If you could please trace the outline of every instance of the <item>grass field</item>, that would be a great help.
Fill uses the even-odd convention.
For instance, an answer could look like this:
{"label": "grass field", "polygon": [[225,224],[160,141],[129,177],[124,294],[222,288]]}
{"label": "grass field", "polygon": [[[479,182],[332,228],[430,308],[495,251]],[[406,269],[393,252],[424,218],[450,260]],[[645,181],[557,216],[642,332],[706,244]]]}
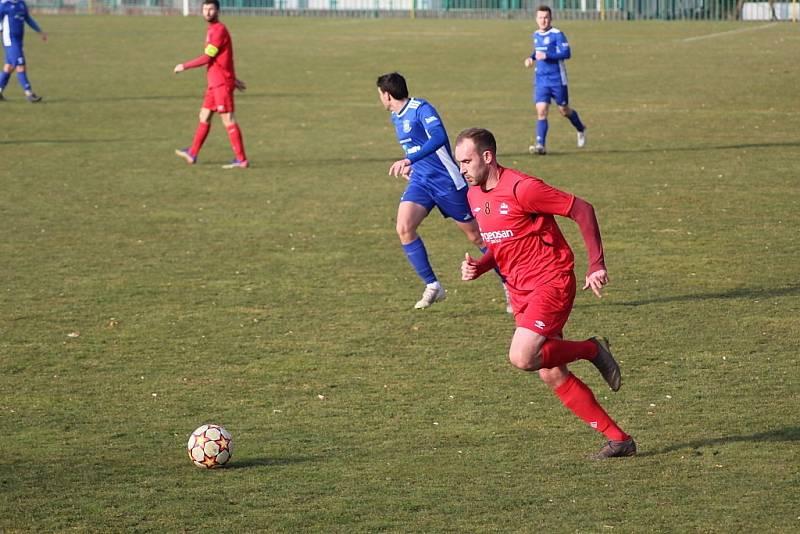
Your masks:
{"label": "grass field", "polygon": [[[237,71],[250,87],[236,102],[252,169],[221,171],[232,155],[222,125],[216,121],[197,166],[185,166],[172,152],[190,143],[205,81],[201,71],[172,75],[173,64],[199,55],[205,25],[200,18],[37,17],[51,38],[45,45],[30,33],[26,49],[33,86],[46,100],[32,107],[12,78],[1,106],[0,284],[0,531],[192,531],[208,527],[236,532],[796,532],[800,527],[800,429],[797,349],[800,338],[800,197],[797,190],[800,165],[800,31],[792,24],[565,22],[557,25],[571,38],[570,98],[589,128],[589,145],[578,151],[569,122],[552,116],[548,157],[527,155],[533,122],[528,71],[522,68],[534,22],[515,21],[290,19],[225,17],[236,45]],[[411,309],[422,289],[398,247],[393,218],[403,184],[385,174],[400,152],[373,84],[378,73],[403,71],[414,95],[430,99],[442,114],[452,137],[466,126],[487,126],[498,136],[500,160],[592,201],[599,215],[612,282],[603,301],[580,293],[566,335],[609,335],[623,369],[625,387],[613,395],[585,361],[572,367],[639,443],[639,457],[597,463],[585,459],[604,439],[571,415],[536,377],[514,370],[505,360],[512,327],[495,277],[460,283],[457,269],[468,244],[456,227],[435,214],[421,227],[432,261],[448,291],[448,301],[422,312]],[[212,420],[232,431],[238,448],[227,470],[194,469],[184,451],[192,429]],[[581,275],[586,255],[574,222],[561,224],[574,246]]]}

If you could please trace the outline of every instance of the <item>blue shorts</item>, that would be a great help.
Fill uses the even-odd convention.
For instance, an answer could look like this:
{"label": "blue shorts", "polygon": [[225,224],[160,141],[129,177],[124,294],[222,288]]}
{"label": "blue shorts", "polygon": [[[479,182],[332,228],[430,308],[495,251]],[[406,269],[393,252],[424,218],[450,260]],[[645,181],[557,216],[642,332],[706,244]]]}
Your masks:
{"label": "blue shorts", "polygon": [[534,103],[550,103],[552,98],[558,106],[568,106],[568,88],[566,85],[552,86],[544,86],[536,85],[534,91]]}
{"label": "blue shorts", "polygon": [[430,212],[436,205],[444,218],[452,218],[458,222],[466,222],[470,221],[474,218],[471,212],[467,199],[468,186],[443,194],[434,196],[424,185],[411,181],[400,199],[401,202],[407,201],[422,205]]}
{"label": "blue shorts", "polygon": [[9,46],[4,46],[5,54],[5,63],[10,65],[17,66],[25,65],[25,59],[21,43],[13,43]]}

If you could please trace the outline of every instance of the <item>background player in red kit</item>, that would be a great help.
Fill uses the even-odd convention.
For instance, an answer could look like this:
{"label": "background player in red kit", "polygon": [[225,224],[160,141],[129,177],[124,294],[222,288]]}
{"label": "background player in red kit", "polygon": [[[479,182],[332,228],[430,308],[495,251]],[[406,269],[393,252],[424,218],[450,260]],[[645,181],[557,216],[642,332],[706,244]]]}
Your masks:
{"label": "background player in red kit", "polygon": [[215,112],[219,114],[226,129],[236,158],[223,168],[248,168],[249,164],[245,154],[241,132],[234,116],[234,100],[233,93],[235,89],[244,90],[246,85],[235,77],[232,42],[228,30],[219,20],[219,0],[203,0],[202,13],[208,24],[204,53],[196,59],[174,66],[174,72],[178,73],[188,69],[206,65],[208,85],[199,116],[199,121],[192,146],[188,148],[176,150],[176,154],[191,164],[195,163],[199,152],[209,132],[211,118]]}
{"label": "background player in red kit", "polygon": [[455,158],[470,187],[468,199],[488,250],[478,261],[467,253],[461,267],[463,280],[472,280],[497,266],[507,283],[517,327],[509,351],[509,359],[514,366],[526,371],[538,371],[541,378],[555,393],[564,405],[593,428],[603,433],[609,441],[592,457],[597,459],[635,455],[635,441],[616,424],[599,404],[591,390],[567,369],[567,364],[580,359],[589,360],[596,366],[612,390],[617,391],[621,385],[621,374],[604,338],[593,338],[582,341],[562,340],[562,333],[573,304],[576,286],[573,253],[556,223],[554,215],[569,217],[578,224],[589,254],[589,268],[583,289],[590,289],[601,298],[601,290],[608,282],[599,228],[592,205],[575,196],[552,187],[537,178],[500,166],[496,159],[496,141],[489,130],[473,128],[461,132],[456,140]]}

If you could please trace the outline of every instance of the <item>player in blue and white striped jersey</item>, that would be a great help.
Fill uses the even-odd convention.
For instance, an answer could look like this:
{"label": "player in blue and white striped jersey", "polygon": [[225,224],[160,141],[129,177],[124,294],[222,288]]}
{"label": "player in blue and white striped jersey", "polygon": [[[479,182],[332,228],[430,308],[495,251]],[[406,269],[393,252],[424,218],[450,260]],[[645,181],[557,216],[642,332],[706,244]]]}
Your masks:
{"label": "player in blue and white striped jersey", "polygon": [[582,148],[586,142],[586,129],[575,110],[569,107],[568,85],[565,61],[571,57],[570,47],[565,34],[551,25],[552,15],[550,7],[541,5],[537,10],[537,31],[533,33],[534,51],[524,62],[526,69],[536,64],[534,82],[534,102],[537,110],[536,143],[529,147],[529,152],[542,155],[546,154],[546,139],[548,128],[547,118],[551,99],[555,101],[562,116],[568,118],[577,131],[577,147]]}
{"label": "player in blue and white striped jersey", "polygon": [[0,101],[4,99],[2,94],[8,82],[12,72],[16,71],[19,82],[25,93],[27,100],[33,103],[38,102],[42,99],[32,91],[30,82],[27,77],[27,71],[26,62],[23,51],[24,32],[26,23],[35,31],[41,34],[43,41],[47,42],[47,35],[30,15],[24,0],[3,0],[0,4],[0,29],[5,55],[5,61],[2,72],[0,72]]}
{"label": "player in blue and white striped jersey", "polygon": [[483,250],[483,241],[467,201],[467,184],[453,159],[447,133],[440,117],[432,105],[423,99],[410,97],[405,79],[398,73],[394,72],[378,77],[377,84],[380,100],[385,109],[391,113],[391,120],[396,132],[397,138],[405,153],[405,157],[391,165],[389,174],[407,179],[408,183],[398,206],[396,230],[409,262],[426,285],[422,298],[416,303],[415,308],[426,308],[435,302],[445,298],[445,293],[430,264],[424,243],[417,233],[417,229],[435,205],[445,218],[452,218],[472,243]]}

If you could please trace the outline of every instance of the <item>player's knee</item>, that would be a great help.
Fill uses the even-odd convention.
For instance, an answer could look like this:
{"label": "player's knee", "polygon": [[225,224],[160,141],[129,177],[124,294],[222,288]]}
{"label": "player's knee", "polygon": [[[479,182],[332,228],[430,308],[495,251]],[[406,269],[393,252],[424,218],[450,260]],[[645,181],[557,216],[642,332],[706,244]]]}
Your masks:
{"label": "player's knee", "polygon": [[559,111],[563,117],[568,117],[572,114],[572,110],[570,108],[566,107],[561,107],[560,106]]}
{"label": "player's knee", "polygon": [[559,367],[555,367],[556,368],[539,369],[538,372],[541,379],[550,389],[556,389],[564,383],[570,374],[565,368]]}
{"label": "player's knee", "polygon": [[398,221],[396,225],[396,231],[399,237],[403,243],[409,243],[416,239],[416,228],[412,225],[404,221]]}
{"label": "player's knee", "polygon": [[526,352],[510,350],[509,353],[509,360],[512,365],[521,370],[530,372],[540,370],[540,359],[537,354],[536,356]]}

